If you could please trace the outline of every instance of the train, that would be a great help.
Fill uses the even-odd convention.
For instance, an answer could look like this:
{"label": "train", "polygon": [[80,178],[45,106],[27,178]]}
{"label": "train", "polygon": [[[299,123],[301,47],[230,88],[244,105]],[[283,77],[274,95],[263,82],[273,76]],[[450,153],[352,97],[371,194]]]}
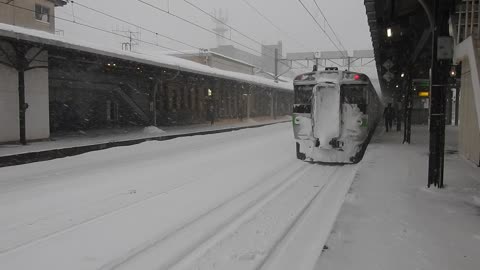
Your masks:
{"label": "train", "polygon": [[298,75],[294,80],[294,100],[292,120],[294,136],[296,144],[296,154],[298,159],[311,162],[342,164],[358,163],[362,158],[369,141],[382,117],[383,111],[383,103],[367,75],[361,73],[337,70],[339,68],[326,68],[325,70],[319,71],[315,69],[311,72]]}

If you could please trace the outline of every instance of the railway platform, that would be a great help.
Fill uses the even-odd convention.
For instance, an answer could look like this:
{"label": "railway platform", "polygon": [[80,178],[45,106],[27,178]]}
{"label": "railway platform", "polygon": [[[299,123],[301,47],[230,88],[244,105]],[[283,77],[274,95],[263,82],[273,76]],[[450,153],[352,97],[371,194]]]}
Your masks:
{"label": "railway platform", "polygon": [[417,126],[413,128],[411,145],[402,145],[402,132],[385,133],[374,137],[363,160],[341,210],[325,248],[316,265],[316,269],[448,269],[477,269],[480,264],[480,179],[479,169],[472,163],[462,158],[457,151],[458,128],[447,126],[446,135],[445,178],[445,189],[427,188],[428,146],[428,128],[424,126]]}
{"label": "railway platform", "polygon": [[106,149],[114,147],[132,145],[148,141],[156,140],[158,141],[197,135],[203,135],[227,132],[248,128],[253,128],[282,122],[286,122],[292,119],[288,116],[282,116],[275,119],[268,117],[259,117],[247,119],[223,119],[214,123],[190,125],[163,127],[146,127],[118,128],[92,130],[85,132],[81,131],[77,132],[59,133],[55,134],[48,140],[32,142],[25,146],[16,143],[12,144],[0,144],[0,167],[10,166],[48,160],[81,154],[93,151]]}

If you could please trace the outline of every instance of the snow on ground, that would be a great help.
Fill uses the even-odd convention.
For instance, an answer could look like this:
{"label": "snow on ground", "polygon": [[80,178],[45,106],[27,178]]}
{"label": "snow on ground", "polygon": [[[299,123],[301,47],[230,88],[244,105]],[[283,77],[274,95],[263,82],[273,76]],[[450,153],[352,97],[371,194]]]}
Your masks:
{"label": "snow on ground", "polygon": [[291,119],[290,115],[283,117],[279,117],[275,120],[271,119],[246,119],[243,121],[230,121],[226,120],[215,123],[213,126],[209,124],[201,124],[181,126],[154,128],[156,127],[139,128],[139,127],[111,129],[90,130],[74,133],[61,133],[53,134],[50,140],[46,141],[41,141],[31,142],[25,146],[17,144],[0,144],[0,156],[5,156],[33,152],[43,151],[73,147],[132,140],[141,139],[146,139],[166,135],[177,135],[198,132],[259,125],[287,121]]}
{"label": "snow on ground", "polygon": [[[290,122],[266,127],[205,136],[186,137],[162,142],[148,142],[133,146],[114,148],[56,160],[11,167],[0,168],[0,265],[2,269],[197,269],[254,269],[262,265],[266,267],[272,264],[290,243],[298,247],[314,247],[314,256],[290,257],[291,263],[316,260],[323,246],[322,237],[313,237],[300,244],[294,239],[306,239],[300,228],[312,228],[312,224],[322,231],[322,235],[328,235],[357,166],[329,167],[309,164],[296,160],[294,141]],[[330,214],[321,218],[315,214],[323,212]],[[324,203],[326,198],[336,204]]]}
{"label": "snow on ground", "polygon": [[328,248],[319,259],[315,269],[321,270],[336,269],[354,269],[361,270],[388,269],[392,270],[417,269],[436,270],[451,269],[480,270],[480,205],[478,201],[480,194],[480,169],[460,157],[456,152],[457,129],[451,127],[447,127],[447,139],[445,169],[446,189],[426,188],[428,163],[428,131],[426,127],[415,127],[412,137],[413,145],[402,145],[402,133],[388,133],[378,136],[370,146],[347,197],[331,235],[327,243]]}

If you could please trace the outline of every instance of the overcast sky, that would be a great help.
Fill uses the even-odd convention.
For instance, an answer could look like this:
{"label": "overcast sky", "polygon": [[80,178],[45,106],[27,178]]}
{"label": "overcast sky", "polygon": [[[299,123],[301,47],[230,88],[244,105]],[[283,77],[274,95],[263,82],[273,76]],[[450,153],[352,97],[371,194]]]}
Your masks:
{"label": "overcast sky", "polygon": [[[210,13],[216,10],[228,11],[229,19],[228,24],[245,34],[253,40],[266,44],[273,44],[282,39],[284,46],[284,52],[313,51],[330,51],[336,49],[297,0],[245,0],[255,7],[283,31],[276,29],[241,0],[143,0],[209,29],[213,29],[215,25],[211,18],[197,10],[185,1],[190,2]],[[127,30],[138,31],[135,27],[94,12],[78,5],[82,4],[105,12],[159,33],[182,41],[195,47],[208,48],[216,47],[216,36],[167,14],[163,13],[136,0],[76,0],[76,4],[69,4],[62,8],[57,8],[57,17],[68,19],[102,28],[109,31],[116,30]],[[363,0],[317,0],[318,4],[347,50],[372,49],[371,42]],[[61,20],[57,18],[57,29],[63,30],[66,36],[74,37],[90,42],[101,43],[106,46],[121,49],[121,43],[127,40],[121,37],[96,31]],[[145,41],[178,50],[192,50],[192,48],[155,35],[143,30],[140,38]],[[314,4],[313,0],[301,0],[308,8],[326,30],[333,40],[337,41],[331,32]],[[232,30],[231,36],[233,40],[259,51],[261,46]],[[162,50],[161,48],[141,42],[135,50],[142,51]],[[374,67],[361,70],[372,76],[376,76]],[[237,43],[232,45],[242,48]],[[125,35],[124,31],[119,33]]]}

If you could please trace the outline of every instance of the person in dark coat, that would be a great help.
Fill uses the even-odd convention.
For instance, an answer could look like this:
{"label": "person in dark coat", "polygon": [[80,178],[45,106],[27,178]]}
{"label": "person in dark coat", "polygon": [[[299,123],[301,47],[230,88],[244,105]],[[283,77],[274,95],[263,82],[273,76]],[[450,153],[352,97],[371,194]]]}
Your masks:
{"label": "person in dark coat", "polygon": [[391,103],[389,103],[385,109],[383,114],[385,122],[386,132],[388,132],[392,129],[393,121],[393,120],[395,116],[395,112],[393,108]]}
{"label": "person in dark coat", "polygon": [[213,125],[215,121],[215,108],[213,102],[209,102],[207,109],[207,118],[210,122],[212,126]]}

